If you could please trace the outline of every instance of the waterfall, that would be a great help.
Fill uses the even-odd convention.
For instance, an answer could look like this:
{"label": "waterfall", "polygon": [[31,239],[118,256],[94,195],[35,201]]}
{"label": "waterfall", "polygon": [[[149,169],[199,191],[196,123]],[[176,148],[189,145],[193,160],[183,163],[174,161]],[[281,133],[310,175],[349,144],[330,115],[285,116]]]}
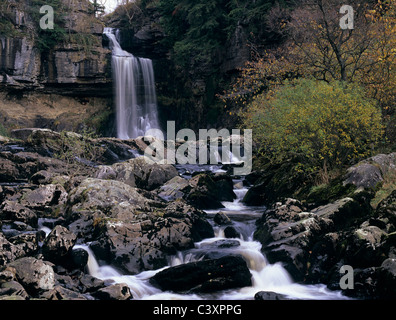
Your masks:
{"label": "waterfall", "polygon": [[104,34],[109,38],[112,51],[112,69],[114,81],[117,130],[117,137],[121,139],[132,139],[144,135],[150,129],[160,129],[158,117],[157,102],[155,86],[155,80],[152,61],[149,59],[136,57],[121,48],[114,29],[110,28],[104,28]]}

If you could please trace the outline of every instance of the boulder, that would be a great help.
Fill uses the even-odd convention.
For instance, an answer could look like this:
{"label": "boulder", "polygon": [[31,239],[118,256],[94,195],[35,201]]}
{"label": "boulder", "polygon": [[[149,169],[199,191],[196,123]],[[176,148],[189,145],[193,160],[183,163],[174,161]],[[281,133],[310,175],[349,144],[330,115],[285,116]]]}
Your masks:
{"label": "boulder", "polygon": [[350,197],[346,197],[338,200],[326,205],[311,210],[311,213],[323,219],[329,219],[333,222],[336,229],[344,228],[357,223],[363,219],[364,219],[372,212],[367,212],[367,207]]}
{"label": "boulder", "polygon": [[324,235],[333,231],[335,227],[345,227],[348,221],[354,221],[357,212],[350,210],[353,202],[353,209],[360,209],[353,199],[347,199],[314,209],[310,212],[306,212],[305,209],[300,202],[294,199],[287,199],[284,203],[278,202],[270,209],[266,210],[262,217],[257,222],[257,229],[253,237],[263,244],[263,250],[270,263],[283,262],[286,269],[296,281],[303,281],[306,277],[307,273],[313,274],[317,272],[316,269],[311,269],[311,266],[315,268],[324,263],[329,263],[329,260],[318,262],[312,258],[312,249],[316,243],[318,246],[315,252],[314,257],[324,256],[318,253],[324,250],[319,250],[321,245],[324,245],[327,249],[329,244],[324,241]]}
{"label": "boulder", "polygon": [[71,257],[70,261],[68,261],[67,265],[72,269],[77,269],[84,270],[88,262],[89,256],[87,251],[83,249],[75,249],[71,251]]}
{"label": "boulder", "polygon": [[19,297],[23,299],[24,300],[28,298],[29,296],[25,289],[24,288],[19,282],[15,281],[11,281],[0,284],[0,298],[1,300],[1,296],[15,297]]}
{"label": "boulder", "polygon": [[378,276],[379,280],[378,286],[378,290],[380,293],[382,299],[396,299],[396,258],[388,258],[383,262],[378,270]]}
{"label": "boulder", "polygon": [[100,212],[103,217],[121,220],[136,220],[145,212],[149,212],[155,207],[159,206],[156,202],[148,199],[141,195],[136,188],[119,181],[88,178],[82,181],[80,185],[71,191],[70,194],[67,211],[70,222],[74,221],[85,216],[91,216],[96,212]]}
{"label": "boulder", "polygon": [[10,160],[0,157],[0,181],[9,182],[15,181],[20,179],[20,176],[19,171],[16,164]]}
{"label": "boulder", "polygon": [[18,253],[17,256],[20,257],[25,256],[29,256],[33,255],[37,253],[39,248],[39,242],[40,236],[39,232],[24,232],[24,233],[14,236],[8,239],[15,247]]}
{"label": "boulder", "polygon": [[188,193],[185,194],[184,199],[191,204],[196,207],[200,209],[211,209],[224,208],[219,199],[220,199],[219,195],[220,191],[213,180],[208,174],[203,173],[197,175],[193,177],[189,180],[189,184],[191,188]]}
{"label": "boulder", "polygon": [[179,176],[175,176],[175,177],[168,181],[166,183],[159,187],[158,192],[158,196],[167,201],[172,201],[178,199],[182,199],[187,191],[188,190],[190,189],[188,180],[183,178]]}
{"label": "boulder", "polygon": [[98,258],[107,261],[118,268],[130,274],[135,274],[145,270],[154,270],[163,267],[167,265],[167,255],[174,254],[178,251],[192,248],[194,245],[194,241],[200,241],[204,238],[214,236],[213,230],[209,223],[204,218],[204,214],[185,204],[179,203],[172,203],[166,208],[162,209],[162,216],[156,218],[152,220],[137,221],[135,222],[109,221],[104,224],[100,237],[96,241],[92,242],[90,247]]}
{"label": "boulder", "polygon": [[207,260],[180,265],[175,267],[168,268],[156,274],[150,279],[150,283],[164,291],[183,292],[197,292],[206,293],[229,289],[245,287],[251,285],[251,275],[245,261],[239,256],[228,256],[217,259]]}
{"label": "boulder", "polygon": [[98,259],[106,261],[126,272],[133,274],[146,270],[159,269],[167,264],[166,254],[173,254],[178,250],[188,249],[193,246],[194,241],[200,241],[204,238],[213,236],[213,229],[205,218],[205,213],[190,206],[182,200],[171,202],[168,205],[145,197],[145,193],[122,182],[111,180],[103,180],[90,178],[83,181],[78,187],[71,191],[67,210],[70,229],[86,240],[92,241],[91,247]]}
{"label": "boulder", "polygon": [[50,185],[44,185],[34,190],[28,191],[23,195],[20,201],[22,205],[32,209],[46,211],[44,210],[51,211],[53,206],[62,205],[66,203],[68,195],[64,188],[60,185],[48,184]]}
{"label": "boulder", "polygon": [[274,292],[268,291],[259,291],[261,292],[257,292],[254,297],[254,300],[289,300],[286,295]]}
{"label": "boulder", "polygon": [[[136,187],[148,190],[153,190],[161,186],[168,181],[179,175],[175,167],[171,165],[152,163],[147,162],[144,157],[139,157],[121,163],[117,163],[111,166],[115,174],[115,179],[123,182],[133,187]],[[104,174],[99,171],[99,174]]]}
{"label": "boulder", "polygon": [[363,163],[349,168],[345,177],[344,181],[344,185],[351,184],[355,185],[356,187],[371,188],[376,188],[377,184],[383,181],[383,177],[380,168],[372,164],[367,163]]}
{"label": "boulder", "polygon": [[241,235],[240,234],[235,228],[231,226],[227,226],[224,230],[224,236],[227,238],[240,238]]}
{"label": "boulder", "polygon": [[14,261],[8,264],[8,268],[9,267],[15,268],[16,272],[16,277],[19,283],[21,283],[26,290],[30,295],[36,295],[43,291],[52,290],[55,285],[55,274],[53,268],[47,263],[41,260],[31,257],[26,257]]}
{"label": "boulder", "polygon": [[73,233],[63,226],[57,225],[50,233],[45,239],[42,247],[42,251],[45,258],[49,261],[56,263],[61,263],[65,261],[65,259],[70,258],[70,254],[74,245],[75,245],[77,238]]}
{"label": "boulder", "polygon": [[390,232],[396,231],[396,190],[394,190],[391,194],[379,203],[376,209],[375,215],[382,219],[386,219],[385,220],[389,225],[390,223]]}
{"label": "boulder", "polygon": [[228,217],[226,213],[220,211],[218,214],[217,212],[213,219],[216,224],[221,225],[231,225],[232,223],[231,219]]}
{"label": "boulder", "polygon": [[[161,244],[156,238],[156,232],[148,233],[143,231],[145,222],[141,223],[133,223],[120,222],[116,223],[108,223],[104,226],[102,234],[97,240],[92,242],[90,247],[97,258],[106,261],[121,270],[129,274],[137,274],[144,270],[153,270],[165,266],[167,262],[165,253],[161,251]],[[147,223],[152,226],[151,222]]]}
{"label": "boulder", "polygon": [[98,290],[104,287],[105,286],[104,281],[96,278],[90,275],[86,274],[85,274],[80,278],[80,282],[82,286],[82,291],[83,293],[88,292],[93,292]]}
{"label": "boulder", "polygon": [[23,205],[15,201],[6,200],[2,204],[0,208],[0,219],[7,220],[15,221],[19,221],[35,227],[37,226],[38,218],[35,212]]}
{"label": "boulder", "polygon": [[383,178],[388,172],[396,170],[396,153],[392,153],[390,154],[379,154],[370,158],[364,160],[348,169],[343,182],[344,185],[348,184],[352,184],[359,188],[359,187],[370,188],[375,188],[379,183],[383,181]]}
{"label": "boulder", "polygon": [[129,300],[133,299],[132,293],[131,293],[130,289],[127,284],[123,283],[119,283],[121,284],[116,284],[108,286],[109,287],[102,288],[93,293],[93,296],[100,300]]}
{"label": "boulder", "polygon": [[3,266],[25,255],[23,248],[8,241],[0,231],[0,266]]}
{"label": "boulder", "polygon": [[214,175],[213,179],[218,190],[218,200],[221,201],[227,201],[232,202],[235,198],[236,200],[236,195],[233,190],[234,188],[233,181],[231,177],[232,176],[227,175],[223,174],[225,175]]}
{"label": "boulder", "polygon": [[346,256],[345,260],[347,264],[350,264],[356,267],[360,267],[362,268],[367,267],[380,266],[385,259],[386,258],[385,253],[382,247],[383,240],[385,239],[386,235],[384,231],[377,227],[368,225],[360,228],[353,231],[352,235],[348,238],[348,242]]}
{"label": "boulder", "polygon": [[51,290],[44,292],[41,296],[40,294],[40,298],[43,298],[47,300],[57,300],[55,301],[62,300],[68,300],[73,301],[84,300],[88,300],[85,296],[77,292],[63,287],[59,285],[57,285]]}

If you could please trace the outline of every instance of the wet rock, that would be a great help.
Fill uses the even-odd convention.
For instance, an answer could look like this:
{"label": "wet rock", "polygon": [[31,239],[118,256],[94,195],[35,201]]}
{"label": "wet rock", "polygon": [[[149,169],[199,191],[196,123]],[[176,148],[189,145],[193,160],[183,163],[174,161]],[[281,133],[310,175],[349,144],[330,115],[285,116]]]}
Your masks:
{"label": "wet rock", "polygon": [[354,231],[351,237],[349,237],[348,245],[346,255],[346,262],[356,267],[365,267],[380,266],[382,262],[386,257],[382,248],[382,243],[385,238],[386,234],[383,230],[375,226],[365,226]]}
{"label": "wet rock", "polygon": [[46,238],[43,244],[42,249],[43,254],[46,259],[52,262],[61,264],[65,262],[65,260],[71,257],[70,252],[71,254],[72,249],[76,242],[77,238],[76,236],[63,226],[58,225],[54,228]]}
{"label": "wet rock", "polygon": [[224,208],[219,199],[219,191],[215,183],[211,177],[207,174],[198,174],[189,180],[189,184],[192,189],[185,195],[184,199],[190,203],[194,206],[200,209],[209,209]]}
{"label": "wet rock", "polygon": [[40,185],[45,184],[50,184],[51,180],[52,179],[54,174],[51,173],[51,172],[44,170],[40,170],[40,171],[34,174],[30,177],[30,182],[34,184]]}
{"label": "wet rock", "polygon": [[181,199],[189,189],[190,189],[188,180],[178,176],[175,177],[168,181],[158,189],[158,196],[167,201],[172,201],[177,199]]}
{"label": "wet rock", "polygon": [[26,257],[13,261],[7,266],[15,268],[18,282],[22,284],[26,291],[31,295],[35,295],[43,291],[52,290],[55,285],[55,274],[53,269],[50,265],[43,261],[32,257]]}
{"label": "wet rock", "polygon": [[376,209],[375,215],[379,217],[379,218],[384,219],[387,224],[390,224],[389,232],[393,232],[396,231],[396,190],[394,190],[389,196],[380,202]]}
{"label": "wet rock", "polygon": [[138,216],[144,212],[150,212],[152,207],[157,207],[156,202],[148,199],[143,196],[134,188],[122,182],[111,180],[104,180],[89,178],[82,181],[81,184],[70,192],[68,212],[68,217],[71,222],[88,215],[89,216],[96,212],[102,213],[104,217],[122,220],[134,220]]}
{"label": "wet rock", "polygon": [[329,218],[331,210],[326,211],[327,215],[320,216],[311,212],[303,212],[304,208],[299,201],[292,199],[288,199],[283,203],[276,203],[272,208],[267,210],[257,222],[257,229],[253,237],[263,244],[263,250],[270,263],[283,262],[286,269],[296,281],[302,281],[307,273],[308,263],[312,249],[311,244],[316,242],[318,236],[320,240],[322,235],[331,231],[334,225],[332,220]]}
{"label": "wet rock", "polygon": [[113,169],[116,174],[116,180],[121,181],[133,187],[136,187],[148,190],[153,190],[161,186],[168,181],[178,175],[178,173],[174,166],[147,162],[143,156],[138,158],[132,159],[121,163],[117,163],[112,166]]}
{"label": "wet rock", "polygon": [[214,237],[214,232],[211,224],[207,221],[205,212],[198,209],[188,204],[184,201],[175,201],[169,203],[164,210],[164,218],[171,217],[184,220],[191,224],[191,236],[194,242],[198,242],[206,238]]}
{"label": "wet rock", "polygon": [[18,258],[23,257],[25,253],[22,248],[8,241],[0,231],[0,266],[6,265],[7,264],[13,261]]}
{"label": "wet rock", "polygon": [[24,194],[20,200],[21,204],[29,208],[43,211],[48,210],[52,210],[52,206],[62,205],[66,203],[68,194],[63,187],[59,185],[50,184],[41,186],[37,189],[29,191]]}
{"label": "wet rock", "polygon": [[221,201],[227,201],[232,202],[235,198],[236,200],[236,196],[233,190],[234,186],[233,185],[233,181],[230,175],[214,175],[213,179],[218,190],[218,200]]}
{"label": "wet rock", "polygon": [[279,293],[268,291],[259,291],[261,292],[257,292],[254,297],[254,300],[291,300],[286,297],[288,296]]}
{"label": "wet rock", "polygon": [[311,210],[312,213],[321,218],[325,219],[329,219],[333,221],[335,229],[343,228],[354,224],[360,220],[365,218],[369,214],[361,204],[357,201],[352,198],[348,197],[336,201],[327,205],[321,206],[315,209]]}
{"label": "wet rock", "polygon": [[149,221],[136,223],[130,223],[122,222],[106,224],[102,236],[96,241],[92,242],[90,247],[98,258],[111,262],[115,266],[131,274],[135,274],[145,270],[153,270],[167,265],[166,254],[175,254],[177,250],[192,248],[194,243],[191,234],[191,223],[173,218],[168,218],[164,219],[160,219],[153,224]]}
{"label": "wet rock", "polygon": [[10,160],[0,157],[0,181],[9,182],[15,181],[19,179],[19,171],[15,163]]}
{"label": "wet rock", "polygon": [[375,188],[377,184],[383,181],[383,176],[389,172],[396,169],[396,153],[392,153],[390,154],[379,154],[373,157],[366,159],[355,165],[349,168],[348,168],[346,176],[344,178],[344,185],[348,184],[352,184],[358,187],[371,188]]}
{"label": "wet rock", "polygon": [[219,225],[228,225],[232,224],[232,222],[230,218],[226,215],[226,213],[220,211],[220,212],[215,215],[213,220],[214,220],[215,223]]}
{"label": "wet rock", "polygon": [[230,226],[229,226],[224,229],[224,234],[226,238],[240,238],[241,235],[240,234],[234,227]]}
{"label": "wet rock", "polygon": [[85,242],[89,242],[91,241],[97,236],[95,231],[96,229],[94,224],[101,220],[101,218],[95,215],[86,215],[68,225],[68,229],[74,234],[78,237],[77,238],[82,240]]}
{"label": "wet rock", "polygon": [[371,188],[375,188],[377,184],[383,181],[383,177],[382,176],[381,171],[377,166],[368,163],[364,163],[359,165],[349,168],[346,176],[344,181],[344,185],[351,184],[355,185],[356,187]]}
{"label": "wet rock", "polygon": [[29,296],[25,289],[24,288],[19,282],[15,281],[11,281],[0,284],[0,296],[19,297],[23,299],[24,300],[28,298]]}
{"label": "wet rock", "polygon": [[122,270],[132,274],[147,270],[160,268],[167,264],[166,255],[175,253],[176,251],[191,248],[195,241],[200,241],[204,237],[213,236],[213,229],[205,218],[205,213],[190,206],[183,201],[177,201],[166,204],[146,198],[140,190],[118,181],[94,179],[86,179],[76,188],[70,192],[70,200],[68,204],[69,221],[73,221],[70,225],[71,230],[78,232],[79,236],[84,236],[86,240],[92,241],[91,248],[98,258],[111,263]]}
{"label": "wet rock", "polygon": [[132,293],[131,293],[130,289],[127,284],[122,283],[120,284],[116,284],[100,289],[93,293],[93,296],[100,300],[128,300],[133,299]]}
{"label": "wet rock", "polygon": [[0,219],[7,220],[15,221],[19,221],[28,224],[26,225],[37,226],[38,218],[35,212],[25,206],[21,204],[16,201],[11,201],[7,200],[3,202],[0,208]]}
{"label": "wet rock", "polygon": [[382,264],[378,271],[379,282],[378,287],[378,291],[380,291],[381,297],[383,299],[396,299],[396,258],[387,258]]}
{"label": "wet rock", "polygon": [[8,239],[17,249],[19,253],[18,256],[20,257],[24,256],[28,256],[36,254],[38,251],[39,246],[38,245],[39,240],[39,236],[38,232],[26,232]]}
{"label": "wet rock", "polygon": [[98,290],[104,287],[105,286],[104,281],[96,278],[90,275],[84,274],[80,279],[80,280],[82,287],[82,291],[83,293],[88,292],[93,292]]}
{"label": "wet rock", "polygon": [[200,292],[205,293],[218,291],[227,289],[238,288],[251,285],[251,275],[245,261],[240,256],[227,256],[219,259],[207,260],[185,264],[163,270],[155,275],[150,279],[150,283],[165,291],[169,290],[176,292]]}
{"label": "wet rock", "polygon": [[66,264],[68,265],[70,269],[78,269],[83,270],[86,266],[87,265],[89,256],[86,250],[82,249],[75,249],[71,251],[71,256],[70,263]]}
{"label": "wet rock", "polygon": [[63,287],[59,285],[57,285],[51,290],[44,292],[41,296],[40,294],[40,298],[43,298],[47,300],[70,300],[74,301],[83,300],[88,300],[85,296],[77,292]]}
{"label": "wet rock", "polygon": [[222,239],[220,240],[214,241],[213,243],[203,244],[202,243],[201,248],[206,249],[204,250],[210,251],[214,249],[223,248],[231,248],[238,247],[240,246],[240,242],[238,240],[234,240]]}

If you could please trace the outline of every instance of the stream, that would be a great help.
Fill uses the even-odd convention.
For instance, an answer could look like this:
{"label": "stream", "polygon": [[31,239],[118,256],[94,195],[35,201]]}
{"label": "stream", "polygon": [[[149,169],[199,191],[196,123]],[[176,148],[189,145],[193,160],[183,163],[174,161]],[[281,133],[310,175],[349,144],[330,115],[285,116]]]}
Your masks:
{"label": "stream", "polygon": [[[253,239],[256,221],[263,213],[266,207],[248,207],[241,202],[248,189],[244,187],[241,179],[234,179],[234,192],[237,197],[233,202],[222,202],[225,208],[214,210],[205,210],[215,232],[215,237],[195,243],[195,248],[178,253],[168,258],[168,266],[159,270],[145,271],[136,275],[126,275],[120,273],[110,265],[100,265],[89,248],[89,244],[77,245],[73,248],[81,248],[87,251],[89,255],[87,268],[90,275],[108,282],[124,283],[129,286],[134,298],[140,300],[251,300],[258,291],[270,291],[286,295],[289,299],[330,300],[349,299],[337,291],[331,291],[324,285],[304,285],[295,283],[289,274],[280,263],[270,264],[261,251],[261,244]],[[238,289],[220,291],[215,293],[207,294],[178,294],[170,292],[164,292],[154,287],[149,283],[149,279],[157,273],[169,267],[201,260],[209,255],[215,259],[230,254],[239,254],[244,258],[252,275],[252,286]],[[213,220],[214,216],[220,212],[225,213],[230,219],[235,230],[240,234],[239,238],[227,239],[224,234],[225,226],[219,226]],[[213,172],[221,172],[220,166],[182,166],[177,168],[181,175],[187,178],[191,177],[192,171],[204,171],[209,169]]]}

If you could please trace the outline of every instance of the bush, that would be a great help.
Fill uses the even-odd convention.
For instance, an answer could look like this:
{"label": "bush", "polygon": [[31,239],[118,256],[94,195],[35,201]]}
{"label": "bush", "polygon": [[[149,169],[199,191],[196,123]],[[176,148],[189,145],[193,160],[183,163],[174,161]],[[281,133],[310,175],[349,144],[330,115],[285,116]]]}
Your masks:
{"label": "bush", "polygon": [[253,101],[241,114],[243,127],[253,129],[254,139],[262,156],[272,163],[280,163],[291,160],[296,163],[294,170],[305,175],[310,178],[315,178],[317,183],[328,183],[330,176],[330,172],[339,170],[344,166],[355,162],[370,155],[373,148],[384,134],[381,122],[381,113],[374,101],[366,98],[363,90],[358,86],[337,81],[330,83],[319,81],[301,79],[293,82],[288,83],[275,92],[258,95]]}
{"label": "bush", "polygon": [[0,136],[7,137],[9,136],[8,130],[0,123]]}

